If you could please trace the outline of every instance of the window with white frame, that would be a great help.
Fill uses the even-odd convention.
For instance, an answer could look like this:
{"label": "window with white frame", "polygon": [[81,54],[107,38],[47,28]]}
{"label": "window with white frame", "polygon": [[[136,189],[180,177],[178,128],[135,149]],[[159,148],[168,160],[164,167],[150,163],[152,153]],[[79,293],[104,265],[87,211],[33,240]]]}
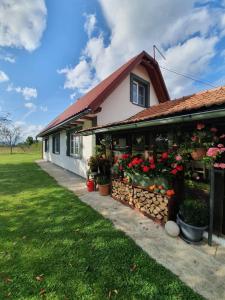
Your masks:
{"label": "window with white frame", "polygon": [[149,105],[149,83],[143,79],[133,74],[131,74],[131,83],[130,81],[131,87],[131,99],[132,103],[145,107],[148,107]]}
{"label": "window with white frame", "polygon": [[75,133],[71,133],[70,136],[70,155],[76,157],[81,157],[81,146],[82,148],[81,141],[81,136],[80,136]]}

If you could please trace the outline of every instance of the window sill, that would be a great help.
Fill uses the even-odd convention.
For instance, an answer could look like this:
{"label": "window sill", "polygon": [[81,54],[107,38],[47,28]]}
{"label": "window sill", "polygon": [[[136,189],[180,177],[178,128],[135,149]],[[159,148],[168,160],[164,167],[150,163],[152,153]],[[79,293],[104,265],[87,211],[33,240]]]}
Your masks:
{"label": "window sill", "polygon": [[130,101],[133,105],[145,108],[149,108],[150,106],[138,104],[133,102],[131,99]]}
{"label": "window sill", "polygon": [[51,152],[56,155],[60,155],[60,152]]}
{"label": "window sill", "polygon": [[69,157],[76,159],[81,159],[83,157],[79,155],[70,154]]}

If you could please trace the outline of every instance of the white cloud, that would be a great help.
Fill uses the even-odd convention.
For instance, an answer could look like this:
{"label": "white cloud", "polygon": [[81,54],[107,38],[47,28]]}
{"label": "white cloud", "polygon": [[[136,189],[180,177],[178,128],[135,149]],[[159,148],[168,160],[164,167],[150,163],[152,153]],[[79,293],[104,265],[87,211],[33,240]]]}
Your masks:
{"label": "white cloud", "polygon": [[26,102],[24,105],[24,106],[33,112],[36,111],[37,107],[34,103],[30,102]]}
{"label": "white cloud", "polygon": [[24,87],[14,87],[12,84],[8,86],[7,89],[8,92],[15,91],[17,93],[22,94],[22,96],[23,96],[25,100],[30,100],[32,98],[37,98],[37,90],[36,88]]}
{"label": "white cloud", "polygon": [[11,63],[15,63],[16,60],[15,57],[9,54],[5,54],[4,56],[4,54],[0,54],[0,60],[1,60]]}
{"label": "white cloud", "polygon": [[95,29],[96,25],[96,16],[93,14],[86,14],[84,15],[86,19],[84,26],[84,28],[88,35],[89,38]]}
{"label": "white cloud", "polygon": [[5,82],[9,80],[9,78],[6,73],[0,70],[0,83],[3,82]]}
{"label": "white cloud", "polygon": [[20,127],[22,132],[22,136],[21,139],[24,140],[29,136],[32,136],[34,139],[38,133],[42,130],[44,126],[42,125],[36,125],[28,123],[24,121],[16,121],[14,125]]}
{"label": "white cloud", "polygon": [[40,109],[41,111],[46,112],[48,111],[48,107],[46,106],[42,106],[41,104]]}
{"label": "white cloud", "polygon": [[[223,9],[209,7],[206,1],[201,2],[201,8],[195,5],[200,2],[196,0],[183,1],[177,0],[163,1],[165,0],[133,0],[132,3],[128,0],[99,0],[103,13],[111,33],[108,44],[105,43],[103,31],[93,37],[93,31],[89,31],[87,44],[82,52],[80,62],[73,67],[63,69],[59,72],[65,75],[66,78],[64,87],[74,89],[79,92],[87,90],[96,82],[103,79],[122,64],[135,55],[144,50],[152,54],[153,45],[156,44],[165,54],[167,59],[163,62],[160,61],[163,65],[179,72],[190,74],[200,77],[206,73],[209,69],[211,60],[217,54],[216,50],[216,46],[225,29],[225,25]],[[168,72],[163,72],[164,74],[166,83],[172,97],[181,95],[185,92],[191,93],[193,88],[193,82],[183,77],[178,76]],[[202,89],[207,87],[201,86]]]}
{"label": "white cloud", "polygon": [[[67,67],[58,71],[59,74],[65,74],[66,78],[65,85],[64,83],[64,88],[71,89],[77,89],[79,93],[84,93],[88,91],[96,82],[96,80],[93,75],[91,71],[89,63],[85,60],[81,59],[79,63],[77,64],[75,68],[69,68]],[[93,83],[90,85],[91,81]],[[74,94],[72,94],[73,98]]]}
{"label": "white cloud", "polygon": [[47,11],[44,0],[34,0],[30,1],[24,0],[0,0],[0,46],[5,47],[12,47],[23,48],[29,51],[33,51],[39,46],[41,37],[46,26],[46,19]]}

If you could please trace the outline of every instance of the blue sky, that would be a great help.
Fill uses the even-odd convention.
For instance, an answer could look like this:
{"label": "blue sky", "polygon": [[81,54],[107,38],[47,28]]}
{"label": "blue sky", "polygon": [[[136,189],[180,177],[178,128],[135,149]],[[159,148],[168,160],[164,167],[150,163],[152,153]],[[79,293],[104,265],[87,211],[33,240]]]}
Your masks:
{"label": "blue sky", "polygon": [[[58,114],[74,101],[127,60],[141,51],[145,50],[152,54],[152,47],[155,43],[163,52],[166,57],[165,61],[158,57],[160,65],[185,74],[189,74],[202,80],[207,81],[216,86],[225,84],[225,72],[224,68],[225,50],[225,1],[187,1],[173,0],[169,1],[157,0],[150,1],[146,0],[66,0],[62,1],[48,0],[19,0],[15,2],[11,0],[2,0],[0,4],[0,113],[9,112],[14,122],[22,128],[24,136],[34,135]],[[173,74],[167,71],[163,71],[166,83],[172,97],[177,97],[210,87]]]}

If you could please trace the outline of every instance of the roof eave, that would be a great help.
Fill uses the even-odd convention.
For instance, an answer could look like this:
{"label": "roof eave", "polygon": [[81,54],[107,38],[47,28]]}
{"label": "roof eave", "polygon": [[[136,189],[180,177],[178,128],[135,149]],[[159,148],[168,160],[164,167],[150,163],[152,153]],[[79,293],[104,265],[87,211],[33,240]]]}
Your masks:
{"label": "roof eave", "polygon": [[50,134],[58,129],[58,130],[64,125],[66,125],[72,121],[78,120],[78,119],[87,114],[91,112],[92,110],[88,108],[86,108],[86,109],[79,113],[58,124],[48,129],[41,132],[36,136],[37,138],[40,137],[44,137],[46,135]]}
{"label": "roof eave", "polygon": [[142,128],[155,126],[162,125],[168,125],[178,123],[182,123],[194,121],[198,121],[207,119],[211,119],[225,117],[225,108],[221,109],[219,109],[202,112],[192,113],[182,115],[172,116],[162,118],[158,118],[149,120],[142,121],[123,124],[115,125],[102,128],[98,128],[91,130],[91,129],[84,131],[83,131],[78,132],[82,135],[89,135],[95,133],[101,133],[117,131],[132,129],[137,128]]}

